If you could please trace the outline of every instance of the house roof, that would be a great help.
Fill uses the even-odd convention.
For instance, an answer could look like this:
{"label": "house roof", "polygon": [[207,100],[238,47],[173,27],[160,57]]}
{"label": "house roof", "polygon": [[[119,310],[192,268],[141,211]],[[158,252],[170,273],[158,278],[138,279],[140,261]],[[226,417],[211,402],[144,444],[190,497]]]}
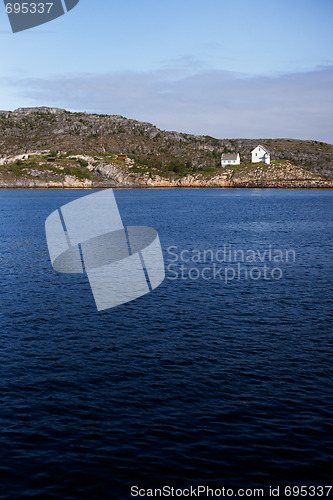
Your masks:
{"label": "house roof", "polygon": [[238,156],[238,153],[234,154],[229,154],[223,153],[221,159],[222,160],[237,160]]}
{"label": "house roof", "polygon": [[257,147],[261,147],[266,153],[270,154],[270,151],[264,146],[260,144],[255,148],[253,148],[255,149],[251,151],[254,151]]}

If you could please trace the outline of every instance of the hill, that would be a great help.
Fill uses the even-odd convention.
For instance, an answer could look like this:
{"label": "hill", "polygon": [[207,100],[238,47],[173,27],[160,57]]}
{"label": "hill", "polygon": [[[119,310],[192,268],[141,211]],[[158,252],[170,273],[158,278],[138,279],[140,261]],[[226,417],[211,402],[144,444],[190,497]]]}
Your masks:
{"label": "hill", "polygon": [[[74,185],[92,187],[96,186],[193,185],[256,185],[260,186],[283,185],[331,187],[333,176],[333,145],[315,141],[305,141],[290,139],[218,139],[208,136],[200,136],[160,130],[152,124],[141,122],[116,115],[102,115],[82,113],[72,113],[62,109],[41,107],[43,108],[21,108],[12,112],[0,110],[0,186],[8,187],[12,185],[26,187],[50,185],[69,187]],[[273,161],[271,166],[250,163],[250,152],[260,142],[270,150]],[[222,152],[240,152],[242,164],[231,169],[220,169],[220,159]],[[119,152],[129,156],[126,161],[117,159]]]}

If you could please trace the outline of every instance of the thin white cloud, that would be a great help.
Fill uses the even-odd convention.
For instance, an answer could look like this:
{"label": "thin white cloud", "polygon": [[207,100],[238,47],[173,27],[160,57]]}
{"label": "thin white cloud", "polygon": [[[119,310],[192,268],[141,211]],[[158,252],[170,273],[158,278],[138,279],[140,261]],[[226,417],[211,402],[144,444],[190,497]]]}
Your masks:
{"label": "thin white cloud", "polygon": [[[13,81],[23,101],[28,99],[36,105],[47,105],[92,112],[116,114],[151,122],[163,129],[175,130],[199,134],[208,134],[219,138],[230,137],[258,138],[287,137],[306,139],[315,139],[333,143],[333,66],[314,71],[270,77],[237,75],[231,72],[214,70],[206,71],[201,68],[197,73],[181,75],[176,65],[167,69],[145,73],[127,72],[113,74],[65,76],[52,79],[29,79]],[[193,61],[188,60],[189,67]]]}

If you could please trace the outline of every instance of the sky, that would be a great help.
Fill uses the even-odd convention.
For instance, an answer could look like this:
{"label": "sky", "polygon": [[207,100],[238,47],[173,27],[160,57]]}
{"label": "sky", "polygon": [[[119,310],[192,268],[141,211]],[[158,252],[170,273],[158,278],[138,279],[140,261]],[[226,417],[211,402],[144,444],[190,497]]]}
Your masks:
{"label": "sky", "polygon": [[333,143],[333,0],[114,0],[80,0],[79,4],[64,16],[36,28],[13,34],[4,7],[0,3],[0,39],[1,43],[0,84],[0,109],[11,110],[21,107],[42,106],[59,107],[74,111],[116,114],[152,123],[164,130],[173,130],[222,138],[296,138]]}

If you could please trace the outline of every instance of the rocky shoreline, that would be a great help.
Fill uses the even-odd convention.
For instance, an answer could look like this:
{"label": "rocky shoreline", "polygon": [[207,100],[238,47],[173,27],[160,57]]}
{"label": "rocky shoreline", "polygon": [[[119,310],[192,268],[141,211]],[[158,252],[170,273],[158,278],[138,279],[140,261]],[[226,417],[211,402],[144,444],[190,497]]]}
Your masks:
{"label": "rocky shoreline", "polygon": [[185,178],[174,181],[167,180],[159,182],[142,183],[142,182],[137,183],[133,182],[129,183],[115,183],[110,180],[98,181],[93,181],[87,180],[81,181],[77,179],[69,179],[62,181],[47,181],[39,179],[9,178],[4,178],[4,176],[0,176],[0,189],[105,189],[110,188],[129,189],[127,188],[137,189],[150,188],[148,189],[171,188],[216,188],[273,189],[333,189],[333,181],[329,180],[320,180],[316,179],[310,180],[295,180],[263,181],[258,180],[238,181],[220,181],[208,180],[201,182],[187,182]]}

